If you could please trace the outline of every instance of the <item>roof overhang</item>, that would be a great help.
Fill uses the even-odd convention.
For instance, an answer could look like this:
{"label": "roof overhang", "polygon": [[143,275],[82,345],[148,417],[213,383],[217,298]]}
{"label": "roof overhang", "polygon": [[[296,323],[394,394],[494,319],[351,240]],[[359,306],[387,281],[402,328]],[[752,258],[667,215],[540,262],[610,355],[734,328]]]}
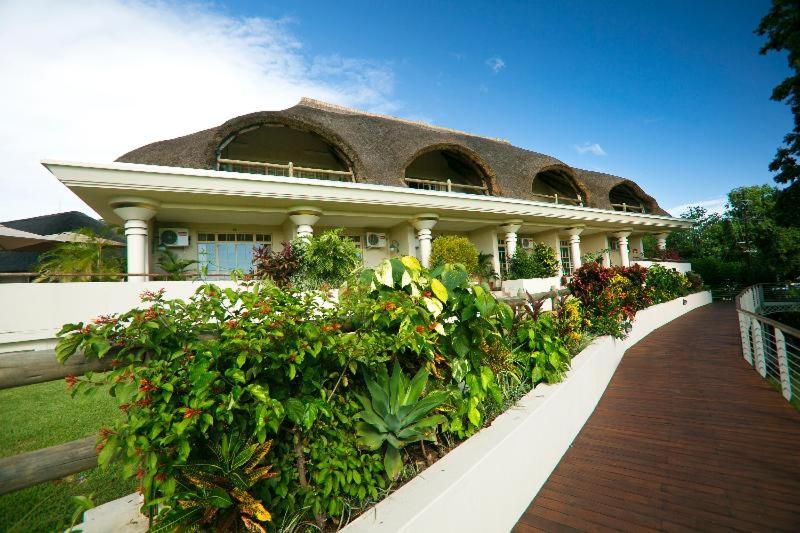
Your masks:
{"label": "roof overhang", "polygon": [[481,220],[487,223],[500,223],[509,219],[521,219],[526,223],[570,226],[577,224],[602,228],[628,228],[639,232],[652,233],[688,228],[693,223],[685,219],[656,215],[614,211],[501,197],[430,191],[379,185],[259,175],[232,172],[123,163],[96,164],[46,160],[41,163],[60,181],[108,221],[120,221],[110,205],[115,197],[133,195],[159,202],[159,212],[193,211],[199,215],[203,212],[272,213],[285,213],[296,205],[311,205],[325,212],[351,216],[386,216],[401,219],[411,217],[420,212],[437,214],[441,219],[462,220]]}

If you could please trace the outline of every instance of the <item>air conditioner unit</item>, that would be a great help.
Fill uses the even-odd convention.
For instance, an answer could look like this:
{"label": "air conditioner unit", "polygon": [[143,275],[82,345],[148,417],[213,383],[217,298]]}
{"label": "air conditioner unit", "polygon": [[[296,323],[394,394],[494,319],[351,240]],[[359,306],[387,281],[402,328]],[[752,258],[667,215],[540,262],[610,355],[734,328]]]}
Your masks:
{"label": "air conditioner unit", "polygon": [[386,238],[386,234],[382,233],[366,232],[366,248],[385,248],[387,245]]}
{"label": "air conditioner unit", "polygon": [[535,241],[534,239],[530,238],[523,238],[521,239],[520,240],[520,246],[524,249],[530,249],[534,247]]}
{"label": "air conditioner unit", "polygon": [[185,228],[159,228],[159,241],[160,245],[168,247],[185,247],[189,245],[189,230]]}

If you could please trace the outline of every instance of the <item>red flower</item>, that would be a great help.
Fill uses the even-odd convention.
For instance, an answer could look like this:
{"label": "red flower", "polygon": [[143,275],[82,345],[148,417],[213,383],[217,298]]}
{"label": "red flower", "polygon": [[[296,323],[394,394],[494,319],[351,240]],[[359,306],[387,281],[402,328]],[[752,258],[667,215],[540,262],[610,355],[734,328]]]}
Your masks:
{"label": "red flower", "polygon": [[136,475],[137,479],[141,479],[144,477],[145,473],[143,469],[141,468],[139,468]]}
{"label": "red flower", "polygon": [[98,443],[95,447],[95,453],[99,455],[102,451],[104,449],[105,445],[104,443]]}
{"label": "red flower", "polygon": [[438,325],[438,322],[434,322],[429,325],[429,329],[432,331],[434,331]]}
{"label": "red flower", "polygon": [[150,398],[145,398],[137,401],[136,404],[137,406],[144,407],[151,405],[152,401]]}
{"label": "red flower", "polygon": [[387,311],[392,311],[396,309],[397,307],[397,305],[393,302],[386,302],[383,307]]}
{"label": "red flower", "polygon": [[77,384],[78,380],[75,376],[70,374],[70,375],[65,376],[65,381],[67,385],[68,388],[71,389]]}
{"label": "red flower", "polygon": [[140,383],[139,390],[141,392],[148,392],[156,389],[157,387],[152,384],[148,379],[144,378],[143,378]]}
{"label": "red flower", "polygon": [[333,330],[335,328],[331,325],[325,324],[322,329],[324,333],[325,332],[329,332]]}
{"label": "red flower", "polygon": [[163,472],[159,472],[155,477],[155,480],[158,481],[163,481],[167,478],[167,474]]}
{"label": "red flower", "polygon": [[114,432],[109,428],[104,428],[106,427],[99,429],[99,436],[102,440],[107,441],[110,436],[114,434]]}
{"label": "red flower", "polygon": [[423,296],[427,298],[431,298],[432,296],[432,292],[430,291],[424,291],[423,294]]}
{"label": "red flower", "polygon": [[420,325],[421,326],[416,326],[415,331],[416,329],[416,332],[421,334],[425,332],[425,327]]}
{"label": "red flower", "polygon": [[230,320],[225,323],[225,325],[230,329],[234,329],[238,327],[239,323],[238,321],[234,320]]}
{"label": "red flower", "polygon": [[127,413],[131,406],[129,403],[124,403],[119,406],[119,408],[120,410],[126,413]]}

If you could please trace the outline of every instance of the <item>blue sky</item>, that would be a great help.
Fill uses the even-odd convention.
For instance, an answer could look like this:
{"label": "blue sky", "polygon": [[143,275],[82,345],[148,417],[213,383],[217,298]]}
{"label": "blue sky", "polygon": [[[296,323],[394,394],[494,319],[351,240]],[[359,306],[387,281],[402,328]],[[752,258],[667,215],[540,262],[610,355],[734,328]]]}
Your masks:
{"label": "blue sky", "polygon": [[726,1],[551,1],[482,3],[468,2],[337,2],[148,0],[0,1],[0,157],[5,163],[0,179],[0,221],[72,209],[93,212],[38,164],[44,157],[105,163],[142,144],[207,128],[249,111],[287,108],[304,96],[510,140],[515,145],[550,154],[574,166],[609,172],[635,179],[667,209],[698,201],[717,208],[731,187],[772,182],[767,166],[792,122],[788,106],[768,100],[773,86],[789,74],[784,56],[758,54],[761,39],[752,32],[769,6],[768,0]]}
{"label": "blue sky", "polygon": [[[413,2],[391,3],[355,2],[228,2],[226,9],[234,14],[289,19],[295,33],[309,53],[364,58],[388,64],[394,75],[395,114],[431,121],[437,124],[508,139],[516,145],[556,156],[570,164],[635,178],[666,207],[721,197],[732,187],[771,181],[767,166],[792,120],[787,106],[770,101],[771,88],[788,74],[784,56],[758,54],[761,38],[752,33],[769,5],[769,1],[675,1],[649,2],[616,0],[612,2]],[[586,143],[599,145],[606,155],[579,151]]]}

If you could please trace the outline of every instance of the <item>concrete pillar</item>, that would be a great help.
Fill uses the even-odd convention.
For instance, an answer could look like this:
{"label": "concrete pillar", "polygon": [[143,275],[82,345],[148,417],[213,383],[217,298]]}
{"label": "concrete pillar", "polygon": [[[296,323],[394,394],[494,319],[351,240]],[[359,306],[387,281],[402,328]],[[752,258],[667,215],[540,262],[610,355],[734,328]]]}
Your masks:
{"label": "concrete pillar", "polygon": [[158,203],[150,200],[138,198],[118,198],[110,201],[115,214],[123,219],[126,239],[127,264],[128,282],[143,282],[148,280],[149,269],[148,252],[149,241],[148,236],[148,221],[155,216]]}
{"label": "concrete pillar", "polygon": [[581,243],[580,235],[584,228],[570,228],[568,231],[569,236],[571,260],[573,271],[576,270],[582,266],[580,241]]}
{"label": "concrete pillar", "polygon": [[516,251],[518,240],[517,232],[518,232],[522,224],[522,220],[512,220],[503,224],[499,228],[504,234],[506,257],[507,263],[513,257]]}
{"label": "concrete pillar", "polygon": [[416,217],[411,223],[417,231],[417,237],[419,241],[419,259],[423,267],[428,268],[430,265],[431,247],[432,248],[431,242],[432,238],[431,231],[438,221],[438,215],[432,214],[424,214]]}
{"label": "concrete pillar", "polygon": [[630,266],[630,260],[628,246],[628,237],[631,232],[624,231],[626,232],[619,232],[612,235],[618,239],[621,266],[626,267]]}
{"label": "concrete pillar", "polygon": [[669,234],[670,233],[663,233],[656,235],[657,242],[657,246],[659,250],[666,250],[667,244],[667,238]]}
{"label": "concrete pillar", "polygon": [[289,218],[296,227],[296,237],[301,239],[306,238],[310,238],[313,234],[313,226],[319,219],[322,212],[316,208],[310,207],[300,207],[292,209],[289,213]]}

